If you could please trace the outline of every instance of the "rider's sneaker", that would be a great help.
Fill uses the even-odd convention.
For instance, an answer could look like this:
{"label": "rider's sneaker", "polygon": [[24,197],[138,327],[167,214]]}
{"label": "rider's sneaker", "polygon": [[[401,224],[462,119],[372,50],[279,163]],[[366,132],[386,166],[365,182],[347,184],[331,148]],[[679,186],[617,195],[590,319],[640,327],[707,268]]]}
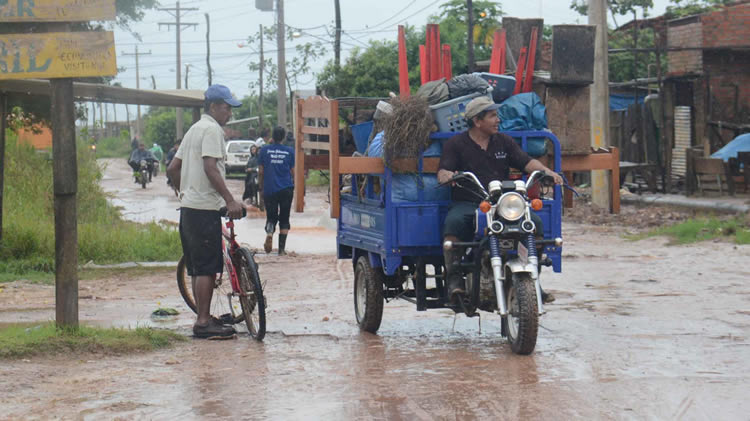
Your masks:
{"label": "rider's sneaker", "polygon": [[266,253],[270,253],[272,250],[272,246],[273,236],[271,235],[267,235],[266,238],[264,245],[264,249]]}
{"label": "rider's sneaker", "polygon": [[193,329],[194,336],[197,338],[212,339],[228,339],[234,337],[236,332],[234,328],[230,326],[226,326],[222,324],[215,319],[211,318],[208,324],[202,325],[194,324]]}

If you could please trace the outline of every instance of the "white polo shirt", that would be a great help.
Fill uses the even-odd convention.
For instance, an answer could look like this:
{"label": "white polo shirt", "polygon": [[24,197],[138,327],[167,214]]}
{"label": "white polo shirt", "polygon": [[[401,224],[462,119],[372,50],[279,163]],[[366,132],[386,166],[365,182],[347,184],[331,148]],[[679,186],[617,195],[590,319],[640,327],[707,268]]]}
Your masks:
{"label": "white polo shirt", "polygon": [[217,166],[222,177],[225,178],[225,169],[226,151],[223,128],[210,116],[204,113],[200,120],[191,127],[185,135],[175,157],[182,160],[180,184],[181,190],[179,196],[182,207],[205,210],[218,210],[225,205],[225,201],[212,185],[205,172],[203,164],[203,157],[210,157],[217,158]]}

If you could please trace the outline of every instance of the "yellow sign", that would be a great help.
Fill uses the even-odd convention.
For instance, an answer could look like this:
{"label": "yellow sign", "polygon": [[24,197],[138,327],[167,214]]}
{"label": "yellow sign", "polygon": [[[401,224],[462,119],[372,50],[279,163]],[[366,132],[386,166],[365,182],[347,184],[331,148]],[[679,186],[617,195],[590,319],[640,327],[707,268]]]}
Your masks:
{"label": "yellow sign", "polygon": [[113,32],[68,32],[64,33],[12,34],[0,35],[0,80],[9,79],[87,77],[96,76],[113,76],[117,73],[116,66],[116,58]]}
{"label": "yellow sign", "polygon": [[100,20],[115,20],[115,0],[0,0],[0,22],[70,22]]}

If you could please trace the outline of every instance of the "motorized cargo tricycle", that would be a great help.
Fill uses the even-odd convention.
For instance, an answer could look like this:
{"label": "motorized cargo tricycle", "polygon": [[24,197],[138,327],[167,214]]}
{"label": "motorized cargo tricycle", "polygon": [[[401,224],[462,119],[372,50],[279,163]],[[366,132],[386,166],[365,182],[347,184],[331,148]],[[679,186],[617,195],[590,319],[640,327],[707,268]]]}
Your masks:
{"label": "motorized cargo tricycle", "polygon": [[[514,353],[529,354],[535,349],[540,315],[544,315],[539,274],[542,267],[551,267],[556,273],[561,271],[562,238],[561,233],[562,193],[560,186],[555,186],[548,175],[537,172],[516,180],[495,180],[485,189],[472,173],[458,173],[451,182],[474,190],[481,200],[475,215],[475,239],[469,242],[443,243],[442,227],[450,205],[450,200],[425,200],[424,183],[417,183],[418,194],[415,201],[398,201],[393,198],[394,171],[386,166],[381,174],[369,174],[353,178],[350,193],[341,193],[337,235],[338,257],[352,260],[354,268],[354,305],[356,320],[362,330],[374,333],[380,328],[384,302],[400,299],[414,303],[418,311],[445,308],[474,317],[478,310],[498,313],[502,319],[501,332],[508,340]],[[461,266],[466,286],[466,295],[459,300],[451,300],[446,291],[444,279],[445,268],[443,254],[443,247],[458,248],[463,256]],[[554,152],[552,165],[555,172],[561,172],[560,143],[553,133],[545,131],[525,132],[505,132],[518,140],[525,151],[530,139],[545,138],[552,142]],[[437,158],[426,158],[420,154],[415,163],[415,176],[420,177],[437,171]],[[454,133],[433,133],[432,141],[442,141]],[[531,213],[539,217],[542,227],[538,230]]]}

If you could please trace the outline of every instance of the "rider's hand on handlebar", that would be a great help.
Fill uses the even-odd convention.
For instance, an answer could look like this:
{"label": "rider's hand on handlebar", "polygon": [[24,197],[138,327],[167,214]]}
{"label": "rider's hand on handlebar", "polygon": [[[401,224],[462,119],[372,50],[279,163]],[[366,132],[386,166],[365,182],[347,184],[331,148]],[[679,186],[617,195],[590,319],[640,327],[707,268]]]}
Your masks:
{"label": "rider's hand on handlebar", "polygon": [[241,219],[243,216],[243,209],[244,209],[243,205],[236,201],[232,200],[226,204],[227,210],[227,216],[232,219]]}
{"label": "rider's hand on handlebar", "polygon": [[558,173],[551,171],[545,171],[546,175],[550,176],[553,178],[556,185],[562,185],[564,184],[563,179]]}

